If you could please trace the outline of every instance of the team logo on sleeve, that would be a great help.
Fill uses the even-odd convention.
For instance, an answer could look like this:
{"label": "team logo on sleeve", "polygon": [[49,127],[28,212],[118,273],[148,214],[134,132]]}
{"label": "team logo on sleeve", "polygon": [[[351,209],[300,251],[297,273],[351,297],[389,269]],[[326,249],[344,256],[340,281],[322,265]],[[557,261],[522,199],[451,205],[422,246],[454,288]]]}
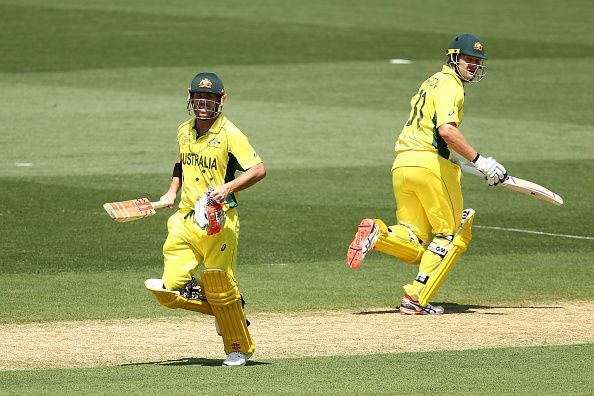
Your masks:
{"label": "team logo on sleeve", "polygon": [[207,78],[203,78],[199,83],[199,88],[205,88],[209,89],[212,88],[212,82]]}
{"label": "team logo on sleeve", "polygon": [[483,46],[478,40],[476,43],[475,41],[473,48],[478,51],[482,52],[483,50]]}

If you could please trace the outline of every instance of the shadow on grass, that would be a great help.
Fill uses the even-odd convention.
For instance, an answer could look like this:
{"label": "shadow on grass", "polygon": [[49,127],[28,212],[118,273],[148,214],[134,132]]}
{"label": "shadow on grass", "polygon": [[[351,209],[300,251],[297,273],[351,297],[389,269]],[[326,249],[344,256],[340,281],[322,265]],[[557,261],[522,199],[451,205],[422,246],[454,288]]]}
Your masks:
{"label": "shadow on grass", "polygon": [[[438,302],[433,304],[443,306],[446,315],[447,314],[457,313],[455,314],[463,313],[487,315],[505,315],[505,312],[478,312],[475,310],[486,310],[509,309],[562,309],[562,306],[500,306],[478,305],[467,305],[452,303],[440,303]],[[398,308],[393,309],[364,311],[352,313],[355,315],[367,315],[390,314],[396,314],[400,313]]]}
{"label": "shadow on grass", "polygon": [[[188,365],[205,366],[222,366],[222,359],[194,358],[181,358],[183,359],[167,360],[150,362],[128,363],[120,365],[121,367],[130,366],[156,365],[167,366],[184,366]],[[272,363],[248,360],[245,366],[267,365]]]}

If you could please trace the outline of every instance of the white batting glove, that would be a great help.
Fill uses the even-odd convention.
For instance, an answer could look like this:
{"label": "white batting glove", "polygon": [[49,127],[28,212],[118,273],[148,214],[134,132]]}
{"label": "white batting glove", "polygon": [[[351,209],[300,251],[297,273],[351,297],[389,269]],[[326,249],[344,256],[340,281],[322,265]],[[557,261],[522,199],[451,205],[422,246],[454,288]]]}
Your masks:
{"label": "white batting glove", "polygon": [[484,174],[487,182],[491,186],[496,185],[506,180],[507,176],[507,172],[505,168],[499,163],[491,157],[484,157],[477,153],[476,158],[472,162],[473,165]]}
{"label": "white batting glove", "polygon": [[197,225],[202,229],[206,229],[209,225],[209,221],[207,215],[207,196],[208,195],[204,194],[196,201],[194,211],[194,220]]}

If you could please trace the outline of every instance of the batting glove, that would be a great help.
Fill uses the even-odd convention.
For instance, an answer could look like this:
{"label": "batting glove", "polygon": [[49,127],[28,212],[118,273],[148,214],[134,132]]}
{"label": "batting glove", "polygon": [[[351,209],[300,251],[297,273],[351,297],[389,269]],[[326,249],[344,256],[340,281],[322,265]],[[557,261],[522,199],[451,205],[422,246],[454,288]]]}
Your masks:
{"label": "batting glove", "polygon": [[496,185],[506,180],[507,176],[506,168],[491,157],[484,157],[477,153],[477,155],[472,162],[473,165],[485,175],[486,182],[491,186]]}
{"label": "batting glove", "polygon": [[222,204],[219,203],[214,199],[210,197],[209,190],[198,199],[195,205],[194,214],[194,221],[200,228],[207,231],[207,235],[212,235],[220,232],[223,227],[226,220],[226,216]]}

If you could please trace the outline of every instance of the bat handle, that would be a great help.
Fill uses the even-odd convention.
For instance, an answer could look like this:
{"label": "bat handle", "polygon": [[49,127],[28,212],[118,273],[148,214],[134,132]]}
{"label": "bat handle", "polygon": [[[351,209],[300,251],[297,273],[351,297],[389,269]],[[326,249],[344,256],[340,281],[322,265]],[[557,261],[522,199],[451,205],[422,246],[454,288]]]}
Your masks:
{"label": "bat handle", "polygon": [[485,178],[485,175],[479,170],[473,166],[465,164],[459,164],[460,167],[463,172],[469,174],[483,178]]}
{"label": "bat handle", "polygon": [[151,203],[154,209],[158,209],[166,207],[170,204],[168,201],[156,201],[158,202],[153,202]]}

